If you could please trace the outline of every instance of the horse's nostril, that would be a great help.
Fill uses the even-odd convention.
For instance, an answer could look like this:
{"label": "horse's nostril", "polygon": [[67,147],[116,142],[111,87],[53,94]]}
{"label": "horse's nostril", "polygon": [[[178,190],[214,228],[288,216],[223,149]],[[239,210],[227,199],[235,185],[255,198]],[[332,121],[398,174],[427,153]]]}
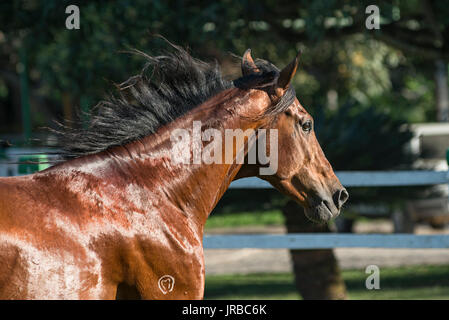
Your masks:
{"label": "horse's nostril", "polygon": [[348,200],[349,196],[348,191],[347,193],[346,189],[342,189],[341,191],[340,189],[339,200],[339,207],[340,209],[342,205]]}
{"label": "horse's nostril", "polygon": [[337,191],[335,195],[334,200],[335,204],[338,209],[342,209],[341,208],[346,201],[348,200],[349,196],[348,191],[347,193],[346,189],[342,189],[338,191]]}

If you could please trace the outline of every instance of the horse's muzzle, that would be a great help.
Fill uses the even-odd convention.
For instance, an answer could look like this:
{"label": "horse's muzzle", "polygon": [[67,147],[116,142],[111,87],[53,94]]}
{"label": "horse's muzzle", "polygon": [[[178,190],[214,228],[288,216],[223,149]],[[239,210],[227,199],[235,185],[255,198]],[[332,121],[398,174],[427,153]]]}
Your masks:
{"label": "horse's muzzle", "polygon": [[305,209],[306,216],[311,220],[315,222],[321,223],[329,221],[329,220],[338,216],[344,203],[349,199],[349,195],[345,188],[341,188],[334,193],[332,197],[328,197],[324,196],[318,197],[310,204],[310,207]]}

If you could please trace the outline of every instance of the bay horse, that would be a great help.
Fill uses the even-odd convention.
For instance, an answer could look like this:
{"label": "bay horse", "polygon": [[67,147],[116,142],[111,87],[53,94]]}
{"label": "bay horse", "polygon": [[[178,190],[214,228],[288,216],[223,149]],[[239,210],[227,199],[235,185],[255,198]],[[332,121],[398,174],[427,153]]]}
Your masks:
{"label": "bay horse", "polygon": [[[291,82],[298,66],[299,54],[282,71],[263,59],[253,60],[249,49],[242,57],[242,77],[232,81],[224,80],[216,63],[210,64],[193,58],[182,48],[174,46],[174,50],[158,56],[145,55],[148,62],[141,75],[132,77],[120,85],[117,93],[98,104],[91,116],[89,125],[84,128],[58,130],[63,146],[63,161],[43,171],[30,175],[0,179],[0,299],[105,299],[128,298],[157,299],[203,299],[205,275],[202,241],[204,225],[210,213],[232,181],[243,177],[258,176],[302,205],[308,217],[316,221],[326,221],[337,215],[348,196],[325,157],[313,131],[313,119],[297,99]],[[202,121],[201,129],[214,128],[224,135],[227,129],[264,129],[276,130],[278,137],[277,171],[270,175],[261,175],[259,170],[265,164],[244,162],[220,163],[173,163],[171,131],[180,128],[190,131],[194,121]],[[245,138],[231,147],[224,146],[235,158],[240,151],[248,155],[249,139]],[[193,147],[186,145],[186,150],[193,153]]]}

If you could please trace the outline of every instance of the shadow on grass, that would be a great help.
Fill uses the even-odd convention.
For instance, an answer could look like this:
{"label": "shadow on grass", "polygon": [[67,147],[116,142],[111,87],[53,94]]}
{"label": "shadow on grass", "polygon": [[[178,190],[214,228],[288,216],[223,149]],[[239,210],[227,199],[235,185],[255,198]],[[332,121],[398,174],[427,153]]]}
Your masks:
{"label": "shadow on grass", "polygon": [[239,297],[246,298],[265,296],[289,296],[297,294],[297,292],[293,282],[293,274],[251,274],[249,275],[229,275],[211,276],[206,279],[205,298],[208,299],[219,299],[229,297]]}
{"label": "shadow on grass", "polygon": [[[449,295],[449,266],[412,266],[414,267],[391,268],[380,268],[380,282],[381,290],[366,290],[365,282],[368,275],[362,270],[344,270],[343,275],[349,296],[353,299],[423,299],[442,298],[447,299]],[[265,274],[234,275],[214,275],[206,277],[205,299],[296,299],[301,298],[295,287],[293,274],[288,273]]]}
{"label": "shadow on grass", "polygon": [[[437,286],[442,287],[448,287],[449,292],[449,266],[416,266],[417,267],[390,268],[380,269],[380,281],[382,289],[406,289]],[[365,280],[368,275],[363,272],[353,271],[347,271],[343,273],[346,285],[349,290],[353,289],[357,290],[361,289],[365,289]]]}

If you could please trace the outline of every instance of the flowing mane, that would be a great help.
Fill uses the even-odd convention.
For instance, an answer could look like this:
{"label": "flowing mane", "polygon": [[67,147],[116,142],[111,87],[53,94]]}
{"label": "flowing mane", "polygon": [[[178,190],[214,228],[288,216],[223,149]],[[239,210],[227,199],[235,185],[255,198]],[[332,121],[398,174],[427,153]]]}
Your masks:
{"label": "flowing mane", "polygon": [[[57,129],[53,130],[58,137],[58,145],[63,159],[69,159],[100,152],[115,146],[124,145],[154,133],[161,127],[171,122],[224,90],[235,87],[246,89],[266,87],[276,82],[279,75],[279,69],[272,64],[259,58],[256,63],[260,70],[258,74],[239,78],[233,81],[225,80],[217,63],[208,63],[194,58],[186,51],[180,47],[172,45],[174,51],[158,56],[151,56],[139,51],[134,52],[144,57],[147,61],[140,75],[133,76],[118,86],[118,90],[107,99],[98,103],[87,115],[89,123],[83,127],[81,121],[77,121],[72,128],[59,124]],[[295,94],[292,86],[288,91],[268,112],[273,115],[285,110],[293,101]]]}

